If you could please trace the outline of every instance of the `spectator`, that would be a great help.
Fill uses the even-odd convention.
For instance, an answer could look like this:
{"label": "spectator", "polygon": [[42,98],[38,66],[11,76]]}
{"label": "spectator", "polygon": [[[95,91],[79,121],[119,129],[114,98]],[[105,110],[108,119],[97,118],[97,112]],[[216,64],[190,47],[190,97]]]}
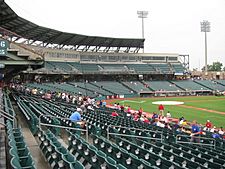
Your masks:
{"label": "spectator", "polygon": [[156,126],[158,126],[164,128],[165,126],[165,124],[160,122],[159,120],[155,120],[157,121]]}
{"label": "spectator", "polygon": [[157,112],[153,112],[152,118],[153,120],[157,118],[158,118],[158,114],[155,113]]}
{"label": "spectator", "polygon": [[184,119],[181,125],[184,126],[188,125],[187,124],[187,120]]}
{"label": "spectator", "polygon": [[78,107],[77,110],[77,112],[82,113],[83,109],[82,111],[82,108]]}
{"label": "spectator", "polygon": [[75,104],[76,97],[74,95],[72,98],[72,104]]}
{"label": "spectator", "polygon": [[149,124],[150,122],[148,118],[146,117],[145,116],[143,122]]}
{"label": "spectator", "polygon": [[158,108],[160,115],[163,116],[164,114],[164,107],[161,103]]}
{"label": "spectator", "polygon": [[217,133],[213,133],[212,136],[212,138],[216,139],[221,138],[220,134],[216,132]]}
{"label": "spectator", "polygon": [[171,115],[169,111],[168,111],[166,115],[168,117],[166,118],[171,118]]}
{"label": "spectator", "polygon": [[219,131],[217,132],[221,135],[224,135],[223,127],[220,127]]}
{"label": "spectator", "polygon": [[209,119],[208,121],[207,119],[206,125],[205,123],[206,129],[207,130],[209,131],[212,127],[212,124]]}
{"label": "spectator", "polygon": [[179,120],[179,125],[182,125],[185,119],[183,117],[179,119],[180,121]]}
{"label": "spectator", "polygon": [[115,111],[113,111],[111,115],[111,116],[115,117],[119,116],[117,112]]}
{"label": "spectator", "polygon": [[179,121],[184,120],[184,119],[183,115],[180,119],[179,117]]}
{"label": "spectator", "polygon": [[139,115],[137,114],[135,114],[133,119],[134,121],[138,121],[139,119]]}
{"label": "spectator", "polygon": [[165,128],[172,130],[172,129],[169,123],[165,123]]}
{"label": "spectator", "polygon": [[127,111],[127,116],[131,116],[131,108],[132,107],[128,106]]}
{"label": "spectator", "polygon": [[100,100],[99,105],[100,109],[101,108],[103,104],[102,100]]}
{"label": "spectator", "polygon": [[105,108],[106,106],[106,101],[103,101],[102,103],[102,107]]}
{"label": "spectator", "polygon": [[76,132],[79,136],[81,133],[80,129],[79,131],[80,128],[84,128],[85,126],[85,122],[82,121],[80,108],[76,108],[78,109],[73,113],[72,114],[69,118],[69,119],[76,124],[74,124],[75,128],[79,128],[78,129],[77,131],[76,129]]}
{"label": "spectator", "polygon": [[176,130],[180,127],[179,124],[178,120],[173,126],[173,129]]}
{"label": "spectator", "polygon": [[69,119],[73,122],[76,122],[81,121],[81,113],[80,115],[81,109],[80,108],[76,108],[78,109],[73,113],[71,115]]}
{"label": "spectator", "polygon": [[117,103],[114,103],[114,109],[117,109]]}
{"label": "spectator", "polygon": [[143,110],[141,106],[140,109],[138,111],[139,116],[142,116]]}
{"label": "spectator", "polygon": [[193,142],[199,143],[200,141],[199,137],[198,139],[200,133],[200,129],[196,121],[194,120],[192,125],[191,134],[192,137],[191,140]]}
{"label": "spectator", "polygon": [[66,96],[66,93],[63,92],[61,95],[62,100],[64,100]]}
{"label": "spectator", "polygon": [[164,116],[161,116],[160,119],[161,122],[164,123],[168,123],[168,119]]}
{"label": "spectator", "polygon": [[117,103],[117,109],[120,110],[120,105],[121,104]]}
{"label": "spectator", "polygon": [[34,95],[36,95],[38,91],[37,88],[35,88],[31,90],[31,93]]}
{"label": "spectator", "polygon": [[216,128],[216,126],[214,126],[214,127],[210,129],[210,132],[214,133]]}
{"label": "spectator", "polygon": [[120,107],[121,112],[124,112],[124,106],[122,104]]}
{"label": "spectator", "polygon": [[51,100],[52,96],[50,92],[49,92],[45,93],[46,94],[42,97],[47,100]]}
{"label": "spectator", "polygon": [[88,105],[87,108],[89,110],[94,111],[94,108],[90,105]]}

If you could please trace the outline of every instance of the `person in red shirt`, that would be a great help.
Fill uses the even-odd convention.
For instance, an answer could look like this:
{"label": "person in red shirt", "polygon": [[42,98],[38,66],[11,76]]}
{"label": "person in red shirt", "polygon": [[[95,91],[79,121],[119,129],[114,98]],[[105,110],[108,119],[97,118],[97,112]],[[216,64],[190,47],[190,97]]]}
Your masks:
{"label": "person in red shirt", "polygon": [[140,109],[138,111],[139,116],[142,116],[143,110],[140,106]]}
{"label": "person in red shirt", "polygon": [[128,106],[127,111],[127,116],[131,116],[131,108],[132,107]]}
{"label": "person in red shirt", "polygon": [[212,124],[208,119],[205,125],[208,131],[209,130],[212,128]]}
{"label": "person in red shirt", "polygon": [[111,116],[116,117],[118,116],[118,113],[115,111],[113,111],[111,115]]}
{"label": "person in red shirt", "polygon": [[121,112],[124,112],[124,106],[122,104],[120,107]]}
{"label": "person in red shirt", "polygon": [[158,107],[158,109],[160,113],[161,116],[164,116],[164,107],[161,103]]}
{"label": "person in red shirt", "polygon": [[149,125],[150,122],[148,118],[146,117],[145,117],[143,122],[146,123],[148,123]]}
{"label": "person in red shirt", "polygon": [[133,118],[134,121],[138,121],[139,119],[139,115],[136,113]]}

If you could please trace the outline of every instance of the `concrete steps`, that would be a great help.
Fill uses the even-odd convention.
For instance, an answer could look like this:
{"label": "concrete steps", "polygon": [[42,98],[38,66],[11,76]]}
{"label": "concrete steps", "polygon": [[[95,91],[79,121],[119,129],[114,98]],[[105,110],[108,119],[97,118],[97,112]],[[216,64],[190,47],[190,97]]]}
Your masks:
{"label": "concrete steps", "polygon": [[23,114],[20,111],[16,105],[17,104],[13,104],[13,107],[17,115],[18,123],[22,130],[22,133],[24,137],[24,139],[26,143],[29,148],[29,149],[34,161],[35,161],[35,165],[37,169],[51,169],[51,168],[48,163],[45,159],[39,147],[38,143],[35,138],[32,134],[29,128],[25,118]]}

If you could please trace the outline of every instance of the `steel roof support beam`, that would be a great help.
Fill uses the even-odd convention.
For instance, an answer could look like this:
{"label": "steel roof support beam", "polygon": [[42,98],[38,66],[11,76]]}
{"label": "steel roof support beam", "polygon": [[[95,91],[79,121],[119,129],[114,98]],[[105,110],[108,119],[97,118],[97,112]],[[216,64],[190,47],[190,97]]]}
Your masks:
{"label": "steel roof support beam", "polygon": [[70,42],[72,39],[76,37],[76,35],[72,35],[72,36],[61,42],[62,45],[63,43],[65,47],[66,43]]}
{"label": "steel roof support beam", "polygon": [[14,32],[16,29],[19,29],[30,24],[30,22],[25,22],[27,23],[24,23],[12,26],[13,27],[9,27],[10,30]]}
{"label": "steel roof support beam", "polygon": [[[18,18],[18,16],[12,16],[12,15],[8,15],[8,16],[6,16],[5,18],[3,17],[4,19],[1,19],[1,22],[0,23],[2,25],[12,22],[12,21],[16,20]],[[1,16],[2,17],[2,16]]]}
{"label": "steel roof support beam", "polygon": [[86,36],[84,37],[79,41],[75,43],[78,44],[76,45],[83,46],[83,44],[80,44],[87,39],[88,39],[88,36]]}
{"label": "steel roof support beam", "polygon": [[51,32],[50,28],[49,30],[42,32],[42,33],[32,37],[32,40],[33,38],[36,42],[37,40],[36,39],[40,38],[45,37],[47,33]]}
{"label": "steel roof support beam", "polygon": [[86,46],[86,48],[85,52],[87,52],[91,46]]}
{"label": "steel roof support beam", "polygon": [[26,34],[26,35],[26,36],[28,39],[33,38],[28,36],[27,36],[28,35],[32,33],[33,33],[33,31],[39,28],[39,26],[35,26],[35,27],[27,29],[26,30],[17,32],[17,34]]}
{"label": "steel roof support beam", "polygon": [[130,47],[127,47],[125,51],[123,52],[128,53],[130,51]]}

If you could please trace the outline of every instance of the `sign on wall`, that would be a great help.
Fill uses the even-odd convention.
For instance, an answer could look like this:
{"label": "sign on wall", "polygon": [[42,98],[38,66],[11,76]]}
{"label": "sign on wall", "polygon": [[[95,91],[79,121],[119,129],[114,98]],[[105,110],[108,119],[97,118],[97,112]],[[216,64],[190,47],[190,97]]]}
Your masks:
{"label": "sign on wall", "polygon": [[0,40],[0,56],[6,56],[7,54],[7,49],[9,46],[9,45],[8,41],[4,40]]}

